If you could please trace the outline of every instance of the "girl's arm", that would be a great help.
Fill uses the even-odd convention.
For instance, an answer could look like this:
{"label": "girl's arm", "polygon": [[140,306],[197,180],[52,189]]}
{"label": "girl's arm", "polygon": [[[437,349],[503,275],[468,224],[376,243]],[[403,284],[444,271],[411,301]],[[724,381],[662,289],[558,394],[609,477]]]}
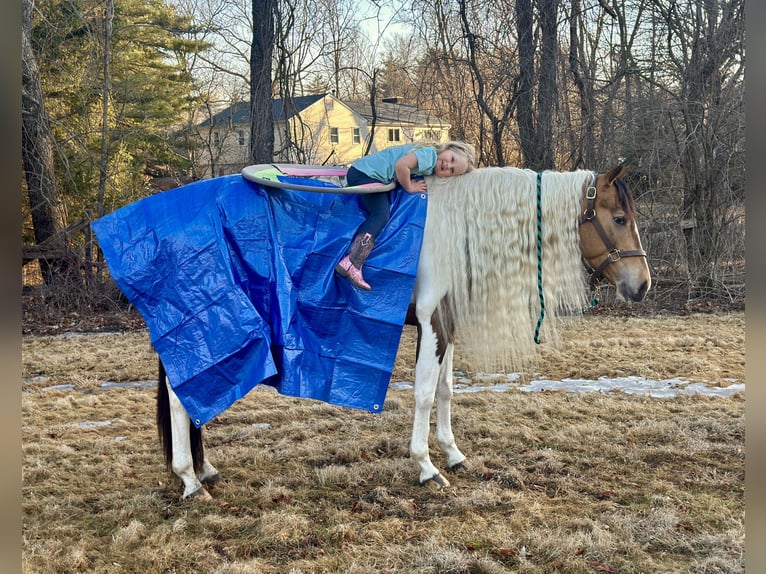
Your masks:
{"label": "girl's arm", "polygon": [[417,156],[413,153],[408,153],[396,161],[395,166],[396,179],[403,189],[409,193],[417,193],[427,191],[427,185],[423,180],[416,181],[411,180],[411,171],[417,167],[418,163]]}

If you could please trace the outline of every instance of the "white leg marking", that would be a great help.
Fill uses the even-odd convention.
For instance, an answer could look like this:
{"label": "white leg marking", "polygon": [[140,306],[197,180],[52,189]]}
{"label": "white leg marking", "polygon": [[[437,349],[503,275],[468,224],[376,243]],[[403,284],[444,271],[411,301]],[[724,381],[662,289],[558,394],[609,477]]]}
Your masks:
{"label": "white leg marking", "polygon": [[421,484],[441,475],[432,463],[429,455],[428,440],[430,429],[430,414],[434,399],[437,383],[439,365],[436,356],[436,337],[429,323],[421,324],[422,331],[419,354],[416,364],[415,383],[414,388],[415,408],[410,449],[411,458],[420,466],[420,474],[419,479]]}
{"label": "white leg marking", "polygon": [[187,498],[192,495],[210,498],[194,472],[189,435],[190,426],[191,422],[182,404],[166,380],[168,386],[171,423],[173,453],[171,466],[174,473],[182,480],[184,487],[183,498]]}
{"label": "white leg marking", "polygon": [[203,461],[203,465],[201,473],[199,474],[199,478],[200,482],[210,485],[216,484],[221,479],[219,471],[211,464],[205,455]]}
{"label": "white leg marking", "polygon": [[437,358],[437,338],[431,324],[431,318],[439,303],[446,293],[446,281],[431,254],[434,239],[433,228],[434,222],[427,218],[413,296],[417,320],[420,326],[420,339],[419,352],[416,364],[414,390],[415,408],[410,449],[411,458],[417,463],[420,469],[419,479],[421,484],[433,485],[437,487],[450,486],[448,482],[430,460],[428,443],[430,427],[430,414],[436,391],[439,374],[439,366]]}
{"label": "white leg marking", "polygon": [[436,434],[437,442],[447,459],[447,464],[450,469],[462,463],[466,458],[456,445],[451,425],[451,401],[453,394],[453,363],[454,345],[450,343],[446,349],[445,355],[440,368],[436,392]]}

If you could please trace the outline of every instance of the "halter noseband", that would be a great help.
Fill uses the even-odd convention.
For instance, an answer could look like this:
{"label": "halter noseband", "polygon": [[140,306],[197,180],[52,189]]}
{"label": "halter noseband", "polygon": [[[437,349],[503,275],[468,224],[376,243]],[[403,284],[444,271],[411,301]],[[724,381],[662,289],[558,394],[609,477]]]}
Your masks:
{"label": "halter noseband", "polygon": [[583,225],[587,222],[591,222],[601,238],[607,250],[607,256],[594,270],[584,257],[584,261],[591,273],[591,284],[595,284],[602,275],[604,270],[611,264],[618,261],[622,258],[639,256],[643,257],[647,256],[645,250],[627,250],[623,251],[615,247],[607,235],[602,226],[596,217],[595,201],[597,193],[596,188],[597,175],[594,174],[592,184],[587,188],[585,193],[586,207],[579,220],[579,225]]}

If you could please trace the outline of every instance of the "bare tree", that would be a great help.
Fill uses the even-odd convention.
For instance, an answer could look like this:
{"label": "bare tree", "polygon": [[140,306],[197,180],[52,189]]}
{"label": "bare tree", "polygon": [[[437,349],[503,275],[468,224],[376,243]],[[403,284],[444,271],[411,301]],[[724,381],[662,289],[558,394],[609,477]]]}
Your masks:
{"label": "bare tree", "polygon": [[520,92],[515,90],[516,80],[513,80],[514,89],[498,114],[494,111],[491,100],[491,94],[487,94],[485,75],[488,71],[480,65],[480,59],[478,42],[479,38],[471,29],[467,13],[466,0],[459,0],[460,16],[467,47],[467,59],[474,83],[477,103],[482,112],[490,122],[493,147],[495,155],[493,164],[500,166],[505,165],[504,134],[512,113],[520,97]]}
{"label": "bare tree", "polygon": [[111,87],[110,82],[110,68],[112,28],[114,13],[114,0],[105,0],[104,28],[103,72],[102,95],[102,105],[101,150],[99,165],[99,185],[97,195],[97,217],[101,217],[104,213],[104,200],[108,173],[109,131],[109,104]]}
{"label": "bare tree", "polygon": [[[580,0],[572,0],[569,15],[569,38],[568,67],[577,93],[579,105],[577,119],[570,117],[568,134],[569,152],[565,155],[569,158],[568,166],[572,168],[584,167],[595,158],[594,145],[595,139],[594,118],[596,105],[593,81],[594,73],[591,67],[592,59],[587,57],[588,52],[586,48],[585,40],[587,29],[583,21],[583,12]],[[568,111],[568,106],[565,101],[563,109]]]}
{"label": "bare tree", "polygon": [[[516,13],[519,44],[519,76],[518,109],[517,114],[521,149],[525,166],[534,170],[550,169],[554,167],[553,124],[553,116],[557,103],[557,90],[556,75],[558,55],[557,26],[558,0],[516,0]],[[534,39],[540,37],[539,66],[536,66],[536,43]],[[535,31],[534,4],[537,8],[539,35]]]}
{"label": "bare tree", "polygon": [[418,104],[422,109],[430,106],[430,95],[423,91],[418,81],[418,67],[417,52],[411,37],[397,34],[385,43],[386,50],[381,62],[379,88],[381,93],[384,97],[399,96],[408,102]]}
{"label": "bare tree", "polygon": [[737,219],[736,208],[743,198],[743,139],[744,0],[724,2],[712,0],[690,3],[666,2],[655,0],[654,4],[666,27],[666,62],[674,72],[674,81],[668,85],[679,115],[672,118],[684,184],[680,216],[685,245],[691,297],[720,292],[725,287],[721,277],[726,258],[725,232]]}
{"label": "bare tree", "polygon": [[452,137],[466,140],[476,145],[479,162],[486,165],[502,165],[515,159],[516,151],[513,142],[516,136],[512,119],[517,104],[519,75],[516,44],[513,25],[513,3],[505,0],[490,3],[471,0],[460,0],[456,3],[445,3],[438,0],[420,0],[414,3],[409,18],[423,45],[423,55],[418,71],[422,105],[435,114],[452,124]]}
{"label": "bare tree", "polygon": [[251,127],[250,134],[250,160],[255,164],[272,162],[274,153],[274,123],[272,103],[272,62],[274,51],[274,30],[277,0],[253,0],[252,8],[253,20],[253,35],[250,64],[251,71],[250,88]]}

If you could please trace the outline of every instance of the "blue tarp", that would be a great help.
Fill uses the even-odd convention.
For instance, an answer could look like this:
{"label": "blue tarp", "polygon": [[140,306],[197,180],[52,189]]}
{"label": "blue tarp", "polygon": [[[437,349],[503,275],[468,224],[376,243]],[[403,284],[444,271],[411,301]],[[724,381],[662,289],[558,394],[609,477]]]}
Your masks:
{"label": "blue tarp", "polygon": [[392,214],[363,270],[374,290],[366,293],[333,272],[364,217],[357,195],[264,188],[237,175],[200,181],[139,200],[95,221],[92,225],[114,280],[145,319],[153,345],[165,366],[170,383],[197,427],[206,423],[262,382],[273,386],[284,395],[316,399],[337,405],[379,412],[383,406],[416,273],[427,207],[425,194],[409,194],[398,188],[391,192]]}

